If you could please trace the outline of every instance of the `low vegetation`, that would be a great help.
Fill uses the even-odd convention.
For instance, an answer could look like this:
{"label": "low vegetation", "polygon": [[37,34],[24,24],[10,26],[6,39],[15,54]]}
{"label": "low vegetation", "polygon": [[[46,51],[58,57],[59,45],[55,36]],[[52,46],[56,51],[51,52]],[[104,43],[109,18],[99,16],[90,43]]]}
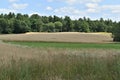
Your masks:
{"label": "low vegetation", "polygon": [[45,49],[50,51],[47,52],[49,53],[42,53],[42,55],[36,58],[27,59],[23,58],[21,58],[17,59],[13,57],[7,62],[6,62],[3,60],[0,61],[0,80],[119,80],[120,78],[120,56],[119,54],[115,54],[115,55],[110,54],[106,56],[96,56],[92,55],[92,52],[86,53],[79,53],[69,52],[69,50],[66,50],[66,53],[56,54],[52,54],[54,53],[53,49]]}
{"label": "low vegetation", "polygon": [[46,42],[72,42],[87,43],[109,43],[113,42],[113,38],[110,36],[113,34],[109,33],[88,33],[72,32],[65,32],[49,33],[40,33],[30,32],[32,33],[20,34],[12,34],[0,35],[0,39],[2,40],[11,41],[30,41],[28,42],[32,41],[30,42],[36,41],[34,42],[38,41],[37,42],[41,41]]}
{"label": "low vegetation", "polygon": [[[82,35],[78,35],[78,33],[74,33],[74,38],[70,36],[71,35],[70,32],[68,37],[68,33],[63,35],[63,33],[62,32],[60,37],[63,41],[66,40],[66,42],[68,43],[62,42],[40,42],[41,37],[45,41],[47,36],[47,41],[54,40],[61,40],[57,37],[58,33],[56,35],[52,33],[50,34],[42,34],[42,36],[39,34],[18,34],[4,35],[0,35],[0,39],[3,40],[7,40],[7,42],[0,41],[0,80],[119,80],[120,78],[120,49],[119,51],[120,46],[119,43],[108,43],[106,42],[112,39],[111,38],[109,34],[105,35],[106,34],[99,34],[99,40],[98,38],[98,34],[94,34],[92,33],[85,36],[92,36],[92,39],[88,37],[88,39],[86,37],[86,42],[89,39],[89,41],[100,41],[97,43],[84,43],[76,42],[77,43],[70,42],[72,43],[67,42],[68,41],[70,40],[75,42],[75,36],[76,34],[76,37],[81,36],[84,41],[85,39]],[[81,37],[77,40],[81,42]],[[101,37],[105,42],[102,42]],[[61,38],[61,37],[65,37],[66,35],[66,38]]]}
{"label": "low vegetation", "polygon": [[77,49],[81,48],[86,49],[92,48],[103,49],[120,49],[120,44],[118,43],[68,43],[58,42],[60,43],[56,42],[31,42],[25,41],[27,42],[23,41],[25,42],[21,41],[15,41],[17,42],[13,41],[9,42],[11,41],[5,41],[5,42],[14,44],[26,46],[33,47],[37,47],[48,48],[52,47],[53,48],[64,48]]}

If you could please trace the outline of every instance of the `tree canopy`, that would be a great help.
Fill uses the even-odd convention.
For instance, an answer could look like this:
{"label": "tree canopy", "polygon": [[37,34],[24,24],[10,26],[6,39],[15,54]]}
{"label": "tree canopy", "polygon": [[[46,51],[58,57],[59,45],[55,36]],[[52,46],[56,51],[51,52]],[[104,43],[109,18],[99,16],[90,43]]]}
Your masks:
{"label": "tree canopy", "polygon": [[114,36],[114,40],[117,41],[119,40],[120,42],[120,22],[113,22],[113,21],[109,19],[107,20],[103,20],[105,19],[101,18],[98,20],[92,20],[89,18],[87,18],[85,17],[74,20],[72,20],[69,16],[65,16],[64,18],[56,16],[57,15],[51,16],[41,16],[37,14],[34,14],[30,16],[27,14],[23,14],[19,13],[15,14],[10,12],[9,14],[0,14],[0,32],[1,34],[18,33],[32,32],[74,32],[72,31],[77,32],[112,32]]}

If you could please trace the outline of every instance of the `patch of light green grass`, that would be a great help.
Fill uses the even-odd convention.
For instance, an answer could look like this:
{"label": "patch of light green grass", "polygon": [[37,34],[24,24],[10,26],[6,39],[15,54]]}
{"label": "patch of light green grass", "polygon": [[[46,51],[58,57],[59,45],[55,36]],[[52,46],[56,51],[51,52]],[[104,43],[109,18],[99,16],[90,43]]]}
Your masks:
{"label": "patch of light green grass", "polygon": [[10,43],[20,45],[32,47],[44,47],[42,48],[47,47],[60,48],[95,48],[108,49],[120,49],[120,44],[118,43],[69,43],[59,42],[61,43],[55,42],[24,42],[14,41],[12,42],[8,42]]}

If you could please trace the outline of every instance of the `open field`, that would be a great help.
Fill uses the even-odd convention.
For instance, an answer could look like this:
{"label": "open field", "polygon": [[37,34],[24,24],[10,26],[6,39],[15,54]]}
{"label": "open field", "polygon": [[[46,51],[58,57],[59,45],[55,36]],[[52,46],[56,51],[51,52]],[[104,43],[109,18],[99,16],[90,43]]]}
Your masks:
{"label": "open field", "polygon": [[21,41],[41,41],[56,42],[80,42],[95,43],[107,43],[112,42],[113,38],[112,40],[111,35],[110,33],[85,33],[71,32],[66,33],[68,32],[63,32],[61,33],[34,33],[20,34],[14,34],[0,35],[0,39],[2,40]]}
{"label": "open field", "polygon": [[10,44],[2,43],[1,41],[0,46],[0,79],[3,80],[46,80],[87,80],[85,79],[94,80],[119,80],[120,78],[120,50],[108,49],[72,49],[54,48],[32,48],[28,47],[20,46]]}
{"label": "open field", "polygon": [[[89,33],[89,36],[90,42],[85,36],[88,36],[88,34],[83,33],[77,34],[79,33],[63,33],[59,34],[49,33],[51,34],[45,33],[33,33],[31,34],[20,34],[4,35],[0,35],[0,39],[2,40],[19,41],[29,41],[27,42],[11,42],[14,44],[5,43],[1,41],[0,44],[0,80],[119,80],[120,78],[120,55],[119,44],[109,43],[112,39],[110,36],[110,34],[102,33],[97,34]],[[76,42],[78,41],[87,42],[89,43],[63,43],[66,42]],[[42,41],[44,40],[49,42],[32,42],[35,41]],[[85,41],[81,39],[83,35],[84,35],[84,37]],[[54,41],[55,38],[55,44],[50,42],[53,41]],[[77,38],[79,35],[81,38]],[[99,41],[96,40],[98,40],[97,38],[98,36],[99,40]],[[62,42],[60,43],[56,43],[56,42]],[[64,38],[60,40],[59,39],[61,38]],[[59,37],[58,35],[60,35],[60,38]],[[68,40],[71,39],[70,41]],[[81,40],[76,40],[79,39]],[[92,43],[95,42],[94,44]],[[25,46],[20,46],[23,45]]]}
{"label": "open field", "polygon": [[77,49],[81,49],[79,48],[84,49],[120,49],[120,43],[70,43],[66,42],[68,43],[64,42],[35,42],[21,41],[15,41],[17,42],[13,41],[5,41],[8,43],[19,45],[26,46],[27,47],[31,47],[46,48],[62,48]]}

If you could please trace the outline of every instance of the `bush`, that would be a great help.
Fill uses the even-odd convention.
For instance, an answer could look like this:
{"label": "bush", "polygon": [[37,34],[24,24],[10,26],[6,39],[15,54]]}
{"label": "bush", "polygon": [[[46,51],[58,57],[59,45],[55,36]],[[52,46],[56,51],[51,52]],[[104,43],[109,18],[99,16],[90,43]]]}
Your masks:
{"label": "bush", "polygon": [[118,41],[119,43],[120,39],[120,22],[116,25],[117,26],[113,28],[113,41]]}

